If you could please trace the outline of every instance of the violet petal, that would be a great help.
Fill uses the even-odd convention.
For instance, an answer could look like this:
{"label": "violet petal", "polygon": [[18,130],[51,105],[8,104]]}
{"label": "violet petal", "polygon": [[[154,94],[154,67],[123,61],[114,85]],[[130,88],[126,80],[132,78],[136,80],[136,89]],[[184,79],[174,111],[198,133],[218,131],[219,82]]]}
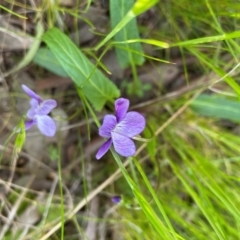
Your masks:
{"label": "violet petal", "polygon": [[31,107],[28,111],[27,113],[27,117],[31,119],[35,119],[34,118],[36,114],[36,108],[35,107]]}
{"label": "violet petal", "polygon": [[51,99],[47,100],[46,100],[42,102],[37,110],[37,114],[40,115],[46,115],[50,113],[52,109],[56,107],[57,106],[57,102],[55,100]]}
{"label": "violet petal", "polygon": [[120,122],[125,116],[128,110],[129,106],[129,101],[128,99],[120,98],[115,101],[115,109],[117,120],[117,122]]}
{"label": "violet petal", "polygon": [[43,99],[33,91],[25,85],[22,85],[22,88],[27,95],[32,98],[36,99],[39,103],[43,101]]}
{"label": "violet petal", "polygon": [[36,120],[31,120],[33,119],[29,120],[26,120],[24,124],[25,124],[25,130],[29,130],[32,126],[36,124]]}
{"label": "violet petal", "polygon": [[134,143],[130,138],[123,135],[119,134],[115,132],[112,132],[112,139],[114,147],[114,148],[119,155],[126,157],[133,156],[135,154],[136,150],[135,144]]}
{"label": "violet petal", "polygon": [[110,138],[111,136],[111,132],[115,127],[117,123],[116,121],[116,117],[113,115],[106,115],[103,120],[103,124],[100,126],[99,131],[99,135],[106,138]]}
{"label": "violet petal", "polygon": [[46,136],[51,137],[55,135],[56,131],[56,125],[53,119],[47,115],[36,115],[37,125],[41,133]]}
{"label": "violet petal", "polygon": [[31,107],[36,108],[38,107],[39,103],[36,99],[32,98],[29,102]]}
{"label": "violet petal", "polygon": [[31,119],[35,119],[34,118],[36,114],[36,109],[37,109],[39,104],[37,100],[33,98],[30,100],[30,102],[31,108],[29,109],[27,113],[27,117]]}
{"label": "violet petal", "polygon": [[112,139],[111,138],[109,139],[101,146],[96,155],[96,159],[99,160],[101,157],[102,159],[102,156],[106,154],[106,153],[110,148],[112,143]]}
{"label": "violet petal", "polygon": [[114,132],[115,132],[128,137],[132,137],[137,135],[141,133],[144,129],[146,124],[145,118],[140,114],[137,112],[128,112],[122,120],[122,121],[118,123],[114,130]]}

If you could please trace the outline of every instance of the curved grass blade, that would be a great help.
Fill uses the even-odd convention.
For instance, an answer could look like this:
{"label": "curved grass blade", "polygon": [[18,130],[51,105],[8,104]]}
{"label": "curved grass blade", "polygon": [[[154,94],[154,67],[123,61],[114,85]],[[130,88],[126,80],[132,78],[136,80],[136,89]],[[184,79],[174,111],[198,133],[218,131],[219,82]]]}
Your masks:
{"label": "curved grass blade", "polygon": [[231,39],[238,38],[240,37],[240,31],[233,31],[235,32],[225,33],[220,35],[204,37],[190,40],[178,42],[178,43],[171,44],[171,47],[180,46],[185,46],[196,45],[200,44],[213,42],[227,40]]}
{"label": "curved grass blade", "polygon": [[97,50],[101,47],[108,41],[117,33],[128,23],[134,18],[140,14],[146,11],[153,6],[159,1],[157,0],[137,0],[133,6],[132,8],[117,25],[103,40],[100,44],[96,46],[95,50]]}
{"label": "curved grass blade", "polygon": [[10,9],[7,8],[0,4],[0,9],[2,9],[9,13],[10,14],[11,14],[23,19],[27,19],[27,17],[22,15],[18,14]]}

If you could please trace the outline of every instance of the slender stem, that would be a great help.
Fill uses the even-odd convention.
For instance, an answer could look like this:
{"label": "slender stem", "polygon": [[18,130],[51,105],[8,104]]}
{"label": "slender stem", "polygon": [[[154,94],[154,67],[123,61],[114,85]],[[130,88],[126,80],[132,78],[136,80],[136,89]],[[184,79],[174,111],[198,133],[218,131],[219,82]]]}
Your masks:
{"label": "slender stem", "polygon": [[[64,208],[63,193],[62,184],[62,180],[61,163],[61,159],[60,154],[58,154],[58,169],[59,185],[60,194],[61,204],[61,209],[60,207],[61,215],[61,223],[62,221],[61,228],[61,240],[64,240],[64,221],[65,223]],[[59,143],[59,151],[60,153],[60,146],[61,146]]]}
{"label": "slender stem", "polygon": [[86,105],[90,112],[98,128],[99,126],[100,128],[100,123],[91,106],[88,101],[84,95],[85,94],[81,94],[81,96]]}
{"label": "slender stem", "polygon": [[131,158],[130,163],[130,167],[132,174],[132,175],[134,182],[138,185],[136,186],[140,186],[136,172],[135,168],[135,164],[134,166],[133,162]]}
{"label": "slender stem", "polygon": [[77,87],[77,91],[79,95],[82,100],[82,102],[84,113],[86,117],[87,126],[88,138],[90,141],[90,127],[88,115],[87,110],[85,105],[86,103],[86,99],[84,95],[79,87]]}
{"label": "slender stem", "polygon": [[133,77],[134,82],[133,83],[133,89],[137,92],[139,88],[139,83],[137,71],[136,66],[132,60],[131,65]]}

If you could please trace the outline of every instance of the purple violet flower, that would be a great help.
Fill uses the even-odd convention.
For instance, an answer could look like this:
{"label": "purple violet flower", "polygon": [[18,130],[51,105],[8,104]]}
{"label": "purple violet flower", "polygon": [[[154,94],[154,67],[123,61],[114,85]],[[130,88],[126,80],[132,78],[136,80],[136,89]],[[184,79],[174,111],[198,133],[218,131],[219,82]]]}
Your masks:
{"label": "purple violet flower", "polygon": [[132,156],[136,153],[136,148],[134,143],[131,138],[139,134],[144,130],[146,123],[145,119],[140,113],[132,111],[127,113],[129,106],[129,99],[120,98],[115,101],[115,108],[116,116],[112,115],[106,115],[103,120],[103,124],[99,127],[99,136],[109,139],[101,146],[96,155],[96,157],[98,160],[110,149],[112,142],[116,152],[122,156],[127,157]]}
{"label": "purple violet flower", "polygon": [[27,130],[31,128],[32,126],[36,124],[41,133],[46,136],[51,137],[55,135],[56,131],[56,125],[53,119],[49,116],[48,115],[51,111],[51,110],[57,106],[57,102],[56,101],[52,99],[44,100],[38,95],[33,91],[25,85],[21,85],[25,93],[31,98],[30,102],[31,108],[28,110],[27,115],[28,120],[25,121],[25,129]]}

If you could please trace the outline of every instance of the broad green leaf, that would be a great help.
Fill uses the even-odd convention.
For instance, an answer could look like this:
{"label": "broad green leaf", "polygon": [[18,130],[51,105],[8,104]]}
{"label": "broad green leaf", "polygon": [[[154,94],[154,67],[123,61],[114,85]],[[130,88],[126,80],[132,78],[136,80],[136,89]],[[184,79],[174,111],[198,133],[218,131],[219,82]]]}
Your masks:
{"label": "broad green leaf", "polygon": [[142,13],[146,11],[157,3],[160,0],[137,0],[133,6],[131,10],[128,11],[128,12],[120,22],[115,27],[103,40],[100,44],[96,46],[95,50],[97,50],[101,47],[108,41],[117,33],[128,23],[137,16]]}
{"label": "broad green leaf", "polygon": [[[141,65],[144,61],[143,53],[142,48],[139,42],[135,42],[133,43],[129,43],[121,44],[119,49],[118,45],[116,45],[116,52],[117,56],[120,66],[124,68],[128,66],[132,63],[134,63],[138,65]],[[126,0],[112,0],[110,1],[110,5],[111,25],[113,30],[117,25],[124,17],[132,7],[134,5],[134,1],[132,0],[124,1]],[[126,41],[132,39],[137,39],[139,38],[139,34],[137,25],[136,18],[133,18],[130,22],[125,25],[114,37],[114,40],[118,42]],[[140,53],[135,55],[134,51]]]}
{"label": "broad green leaf", "polygon": [[66,35],[56,28],[52,28],[46,32],[43,36],[43,41],[45,42],[56,57],[66,73],[70,76],[74,83],[81,89],[83,93],[92,104],[96,110],[101,110],[104,105],[107,101],[113,101],[113,99],[119,96],[119,91],[115,85],[99,70],[96,67],[80,50]]}
{"label": "broad green leaf", "polygon": [[211,117],[218,119],[225,119],[230,120],[236,122],[240,122],[240,102],[213,95],[201,94],[197,99],[192,102],[191,107],[194,111],[201,115]]}
{"label": "broad green leaf", "polygon": [[46,69],[62,77],[69,77],[69,76],[59,62],[56,57],[49,48],[40,48],[35,56],[33,60],[33,62]]}

